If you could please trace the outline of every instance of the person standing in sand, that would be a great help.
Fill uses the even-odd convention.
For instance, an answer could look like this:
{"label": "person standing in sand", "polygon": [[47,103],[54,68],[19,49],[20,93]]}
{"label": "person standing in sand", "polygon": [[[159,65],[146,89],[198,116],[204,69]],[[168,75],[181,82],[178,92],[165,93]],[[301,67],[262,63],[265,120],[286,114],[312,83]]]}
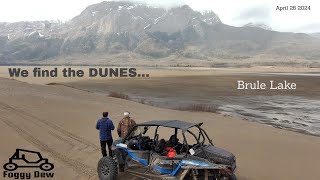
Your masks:
{"label": "person standing in sand", "polygon": [[118,134],[120,138],[125,138],[125,137],[128,133],[128,131],[136,125],[136,123],[130,116],[130,112],[126,111],[124,113],[124,117],[122,119],[119,123],[117,129]]}
{"label": "person standing in sand", "polygon": [[108,118],[108,112],[103,112],[103,117],[98,120],[96,124],[96,129],[99,130],[100,141],[101,147],[101,151],[103,156],[107,156],[106,147],[107,144],[108,146],[109,157],[110,156],[112,156],[112,152],[111,148],[113,141],[112,135],[111,131],[115,128],[113,123],[111,119]]}

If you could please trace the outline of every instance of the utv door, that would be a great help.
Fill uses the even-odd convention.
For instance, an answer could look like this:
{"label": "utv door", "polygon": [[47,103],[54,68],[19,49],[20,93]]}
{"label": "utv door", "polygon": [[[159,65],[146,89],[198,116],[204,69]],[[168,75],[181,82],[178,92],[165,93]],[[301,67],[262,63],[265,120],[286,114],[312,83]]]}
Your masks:
{"label": "utv door", "polygon": [[125,162],[126,169],[130,172],[130,171],[138,173],[143,173],[147,171],[149,162],[150,152],[150,151],[129,150],[128,150],[127,149],[127,154]]}
{"label": "utv door", "polygon": [[181,166],[179,166],[182,161],[184,156],[177,156],[173,158],[170,158],[165,156],[161,156],[155,153],[151,156],[150,165],[154,172],[160,174],[175,175],[179,171]]}

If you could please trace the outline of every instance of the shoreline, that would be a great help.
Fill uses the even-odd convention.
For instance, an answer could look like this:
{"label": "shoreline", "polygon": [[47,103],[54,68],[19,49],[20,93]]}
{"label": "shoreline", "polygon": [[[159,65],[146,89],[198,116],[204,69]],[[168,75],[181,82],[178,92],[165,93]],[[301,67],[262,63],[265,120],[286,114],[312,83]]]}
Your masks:
{"label": "shoreline", "polygon": [[[299,97],[310,99],[320,99],[320,93],[315,91],[316,89],[312,83],[320,82],[318,77],[312,75],[316,72],[311,72],[301,75],[302,69],[299,69],[299,72],[291,72],[290,75],[281,73],[265,72],[250,72],[243,69],[237,69],[237,72],[232,69],[209,69],[189,68],[174,68],[168,69],[147,70],[153,72],[151,78],[95,78],[91,79],[87,78],[30,78],[12,78],[33,84],[52,85],[60,85],[84,91],[85,92],[100,93],[106,96],[111,92],[119,92],[132,98],[133,101],[140,103],[168,109],[185,109],[187,106],[212,104],[219,107],[224,104],[218,103],[224,101],[224,98],[230,99],[248,96],[249,98],[262,96],[271,97],[277,95],[277,92],[281,92],[280,96]],[[229,88],[237,78],[247,79],[250,81],[254,80],[254,77],[268,80],[271,79],[290,79],[294,81],[299,80],[298,90],[278,91],[280,90],[233,90]],[[222,114],[230,114],[233,116],[264,124],[278,128],[319,137],[319,133],[306,131],[303,122],[289,122],[285,119],[283,125],[279,122],[264,121],[260,121],[258,114],[250,113],[247,115],[245,111],[242,113],[234,113],[219,109]],[[202,84],[208,88],[200,87],[195,89],[193,84],[199,85]],[[4,75],[4,69],[0,67],[0,77]],[[203,97],[215,97],[213,102]],[[197,95],[197,90],[205,94],[202,96]],[[275,113],[275,117],[270,117],[270,120],[279,119]],[[178,92],[182,90],[186,96],[181,96]],[[188,86],[191,90],[185,90],[182,86]],[[176,104],[170,101],[174,101],[175,98],[180,104]],[[304,89],[299,88],[302,82]],[[177,86],[172,84],[177,83],[182,85]],[[234,100],[228,100],[232,105]],[[163,89],[162,86],[169,86]],[[122,91],[127,88],[129,91]],[[247,107],[240,107],[245,110]],[[301,128],[294,126],[302,126]],[[170,100],[171,95],[173,99]],[[189,102],[184,100],[190,100]],[[150,83],[153,85],[148,85]]]}
{"label": "shoreline", "polygon": [[[293,127],[285,127],[278,124],[274,124],[270,122],[263,122],[255,120],[255,115],[249,116],[245,116],[237,114],[230,114],[229,115],[227,111],[219,110],[217,108],[216,112],[212,112],[205,110],[194,110],[196,111],[190,110],[182,110],[178,107],[165,107],[160,105],[156,105],[152,103],[148,102],[148,100],[144,98],[140,99],[139,98],[135,99],[123,99],[125,100],[133,102],[158,108],[162,108],[170,110],[175,110],[183,112],[207,113],[222,114],[220,115],[241,119],[241,120],[251,122],[268,126],[273,128],[280,129],[287,131],[289,131],[301,134],[316,137],[320,137],[320,134],[317,134],[309,132],[305,130],[292,128]],[[85,92],[86,93],[100,94],[100,95],[113,98],[122,99],[124,98],[122,98],[109,96],[108,94],[101,93],[87,90],[71,86],[66,85],[68,84],[58,83],[49,83],[44,85],[49,86],[61,86]],[[186,105],[186,108],[187,107],[193,104],[188,104],[190,105]],[[32,82],[28,84],[32,85]],[[17,81],[22,82],[22,81],[17,80]],[[6,79],[8,78],[3,78]]]}

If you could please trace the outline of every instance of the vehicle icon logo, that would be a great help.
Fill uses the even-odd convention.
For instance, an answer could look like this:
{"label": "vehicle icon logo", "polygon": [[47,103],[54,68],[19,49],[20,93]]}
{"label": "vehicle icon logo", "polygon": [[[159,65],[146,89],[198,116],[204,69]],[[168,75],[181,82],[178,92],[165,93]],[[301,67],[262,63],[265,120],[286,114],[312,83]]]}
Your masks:
{"label": "vehicle icon logo", "polygon": [[3,166],[5,170],[10,171],[14,171],[18,169],[19,168],[39,168],[44,171],[49,171],[55,168],[53,164],[49,162],[47,158],[43,158],[40,152],[27,150],[23,149],[16,149],[16,151],[13,155],[13,156],[9,158],[9,162],[5,164]]}

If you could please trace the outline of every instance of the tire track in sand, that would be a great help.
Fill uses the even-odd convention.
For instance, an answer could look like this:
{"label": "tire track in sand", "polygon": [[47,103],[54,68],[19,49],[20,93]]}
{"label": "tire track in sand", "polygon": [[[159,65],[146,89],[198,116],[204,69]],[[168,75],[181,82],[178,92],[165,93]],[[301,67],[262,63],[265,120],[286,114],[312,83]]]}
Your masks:
{"label": "tire track in sand", "polygon": [[[79,161],[70,158],[63,154],[58,152],[51,148],[46,144],[34,135],[20,127],[25,123],[36,125],[31,127],[35,130],[39,127],[39,123],[43,125],[47,128],[50,135],[54,138],[69,144],[70,143],[75,146],[84,145],[86,146],[80,149],[84,149],[87,147],[91,147],[95,151],[101,147],[94,144],[63,129],[58,126],[47,121],[39,118],[31,114],[13,107],[5,103],[0,102],[0,110],[5,111],[10,114],[18,116],[20,118],[14,118],[14,120],[7,120],[7,118],[1,117],[0,118],[6,125],[10,127],[14,130],[22,137],[27,141],[33,144],[41,150],[46,152],[55,159],[69,166],[79,173],[80,173],[90,178],[96,176],[96,169],[91,166],[84,164]],[[20,124],[19,122],[14,123],[13,121],[18,119],[28,120]],[[68,141],[65,137],[71,138]],[[19,126],[15,125],[19,123]]]}
{"label": "tire track in sand", "polygon": [[96,169],[82,163],[76,160],[71,159],[66,156],[59,153],[55,151],[51,148],[46,145],[36,138],[30,133],[29,133],[13,123],[1,117],[0,116],[1,121],[2,121],[8,126],[13,129],[28,142],[34,145],[41,150],[46,152],[55,159],[56,159],[64,163],[73,168],[78,172],[84,175],[91,177],[96,176]]}
{"label": "tire track in sand", "polygon": [[[54,130],[55,131],[49,131],[52,133],[57,132],[61,133],[63,136],[57,135],[59,134],[55,133],[54,136],[57,136],[58,139],[63,140],[68,142],[69,144],[74,145],[74,142],[75,141],[84,145],[87,147],[92,147],[94,151],[100,150],[100,146],[98,146],[95,144],[70,132],[65,130],[62,128],[44,119],[40,119],[40,118],[30,113],[20,110],[9,105],[5,103],[1,102],[0,103],[0,107],[1,107],[9,111],[11,112],[9,113],[15,114],[19,116],[24,119],[26,119],[32,121],[36,121],[47,126],[48,126]],[[62,137],[65,136],[73,140],[75,140],[73,141],[69,141]]]}

